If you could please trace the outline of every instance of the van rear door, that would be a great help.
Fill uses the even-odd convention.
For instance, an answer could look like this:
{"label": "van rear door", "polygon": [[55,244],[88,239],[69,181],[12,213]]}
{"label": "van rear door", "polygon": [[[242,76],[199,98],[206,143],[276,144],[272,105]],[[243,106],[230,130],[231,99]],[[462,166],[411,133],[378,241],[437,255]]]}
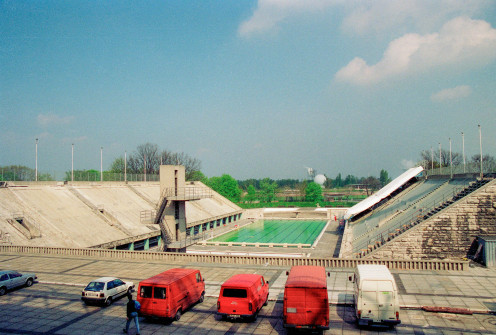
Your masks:
{"label": "van rear door", "polygon": [[394,295],[392,282],[388,281],[370,281],[364,280],[362,287],[362,318],[370,318],[377,322],[383,320],[387,320],[391,318],[395,318],[394,299]]}
{"label": "van rear door", "polygon": [[286,311],[284,311],[287,316],[287,323],[294,325],[307,325],[306,316],[306,311],[305,294],[306,296],[305,288],[292,287],[288,287],[286,290],[286,298],[287,296],[286,305]]}
{"label": "van rear door", "polygon": [[389,281],[377,281],[378,291],[378,309],[379,313],[378,315],[380,320],[395,319],[394,293],[392,283]]}
{"label": "van rear door", "polygon": [[327,307],[328,305],[327,290],[323,289],[311,289],[307,288],[305,296],[306,310],[306,324],[313,325],[327,326],[328,311]]}
{"label": "van rear door", "polygon": [[167,297],[168,299],[168,293],[169,293],[166,287],[162,286],[155,286],[153,292],[153,296],[151,300],[153,314],[157,316],[169,317],[168,304]]}
{"label": "van rear door", "polygon": [[378,319],[378,309],[377,288],[377,281],[364,280],[362,284],[361,297],[361,304],[362,304],[361,308],[362,312],[361,317],[364,318],[376,320]]}

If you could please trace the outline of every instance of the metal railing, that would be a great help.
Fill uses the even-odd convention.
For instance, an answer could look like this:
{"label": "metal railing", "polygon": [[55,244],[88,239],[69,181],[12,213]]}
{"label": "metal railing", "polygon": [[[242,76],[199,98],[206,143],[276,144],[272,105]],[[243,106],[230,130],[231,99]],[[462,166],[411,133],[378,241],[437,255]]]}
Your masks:
{"label": "metal railing", "polygon": [[213,197],[213,193],[212,189],[205,187],[180,187],[176,188],[170,187],[172,188],[165,188],[162,193],[162,198],[178,198],[183,200],[209,198]]}
{"label": "metal railing", "polygon": [[316,258],[307,257],[242,255],[222,255],[178,253],[143,251],[135,251],[100,249],[80,248],[68,248],[46,247],[2,245],[0,243],[0,253],[19,254],[31,254],[57,256],[91,257],[100,258],[122,259],[142,261],[158,261],[174,263],[188,264],[195,263],[252,265],[289,267],[299,265],[307,265],[322,266],[328,268],[354,268],[359,264],[379,264],[386,265],[389,269],[404,270],[452,271],[463,271],[468,269],[469,261],[459,260],[406,260],[384,259]]}
{"label": "metal railing", "polygon": [[[80,172],[82,171],[74,171],[74,181],[85,181],[89,182],[102,181],[126,181],[152,181],[156,182],[161,180],[158,174],[140,174],[104,172],[102,176],[100,172],[88,171]],[[35,177],[34,172],[25,173],[22,169],[18,171],[14,169],[12,170],[0,169],[0,180],[5,181],[35,181]],[[38,181],[42,182],[45,181],[72,181],[72,176],[70,171],[66,172],[58,171],[52,171],[50,172],[42,172],[38,173]]]}

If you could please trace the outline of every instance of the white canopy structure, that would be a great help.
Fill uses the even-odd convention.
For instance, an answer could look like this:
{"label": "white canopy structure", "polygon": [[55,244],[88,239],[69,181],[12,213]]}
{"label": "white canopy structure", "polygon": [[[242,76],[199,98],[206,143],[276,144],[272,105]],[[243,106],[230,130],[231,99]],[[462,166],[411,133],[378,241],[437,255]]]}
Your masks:
{"label": "white canopy structure", "polygon": [[418,175],[423,171],[423,167],[419,166],[420,167],[411,168],[396,178],[378,191],[367,198],[348,209],[343,218],[347,220],[356,215],[368,209],[374,205],[378,203],[383,199],[387,197],[403,185],[409,180],[414,177]]}

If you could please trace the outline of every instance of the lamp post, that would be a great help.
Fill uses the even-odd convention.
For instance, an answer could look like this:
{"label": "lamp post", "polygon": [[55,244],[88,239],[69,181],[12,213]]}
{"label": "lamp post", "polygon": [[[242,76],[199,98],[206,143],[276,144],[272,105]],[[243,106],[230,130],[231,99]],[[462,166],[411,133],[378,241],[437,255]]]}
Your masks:
{"label": "lamp post", "polygon": [[483,178],[483,165],[482,148],[482,144],[481,129],[481,125],[479,124],[478,126],[479,130],[480,148],[480,175],[481,181]]}
{"label": "lamp post", "polygon": [[453,173],[452,158],[452,145],[451,138],[449,138],[450,155],[450,179],[454,178],[453,177]]}
{"label": "lamp post", "polygon": [[127,182],[127,151],[125,151],[124,167],[124,174],[125,182]]}
{"label": "lamp post", "polygon": [[74,144],[72,144],[72,151],[71,168],[71,182],[74,182]]}
{"label": "lamp post", "polygon": [[38,138],[36,138],[35,145],[35,181],[38,181]]}
{"label": "lamp post", "polygon": [[433,152],[433,148],[431,145],[431,169],[433,173],[433,162],[434,156]]}
{"label": "lamp post", "polygon": [[439,143],[439,173],[441,176],[441,169],[442,165],[441,156],[441,143]]}
{"label": "lamp post", "polygon": [[100,173],[101,171],[101,176],[100,180],[103,181],[103,147],[101,147],[101,166]]}
{"label": "lamp post", "polygon": [[462,133],[462,147],[463,159],[464,169],[464,173],[466,173],[466,166],[465,151],[464,138],[464,134],[462,131],[461,135]]}

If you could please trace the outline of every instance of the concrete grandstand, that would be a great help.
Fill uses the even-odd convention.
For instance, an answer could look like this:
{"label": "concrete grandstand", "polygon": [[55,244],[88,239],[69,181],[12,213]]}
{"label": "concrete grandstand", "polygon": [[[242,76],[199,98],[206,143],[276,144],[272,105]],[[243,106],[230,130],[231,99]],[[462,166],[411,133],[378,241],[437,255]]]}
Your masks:
{"label": "concrete grandstand", "polygon": [[467,257],[471,245],[478,236],[496,233],[495,202],[496,182],[492,177],[480,179],[473,175],[467,174],[453,177],[445,176],[428,177],[422,173],[423,168],[419,167],[409,170],[371,197],[349,209],[345,216],[347,221],[340,253],[340,257],[363,258],[387,258],[422,259],[429,258],[450,259]]}
{"label": "concrete grandstand", "polygon": [[[241,218],[242,209],[212,190],[209,197],[183,201],[178,229],[183,233],[169,237],[171,241],[164,238],[159,224],[153,223],[163,199],[160,183],[156,182],[19,182],[9,182],[0,187],[0,243],[18,245],[64,247],[94,247],[136,250],[161,249],[166,248],[168,243],[186,241],[188,236],[194,236],[206,229],[213,229],[227,222],[232,222]],[[202,183],[189,183],[188,188],[207,188]],[[173,217],[175,208],[174,201],[169,201],[172,205]]]}

